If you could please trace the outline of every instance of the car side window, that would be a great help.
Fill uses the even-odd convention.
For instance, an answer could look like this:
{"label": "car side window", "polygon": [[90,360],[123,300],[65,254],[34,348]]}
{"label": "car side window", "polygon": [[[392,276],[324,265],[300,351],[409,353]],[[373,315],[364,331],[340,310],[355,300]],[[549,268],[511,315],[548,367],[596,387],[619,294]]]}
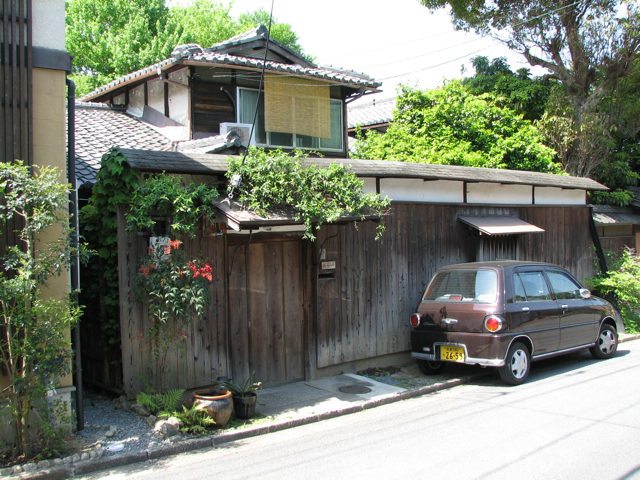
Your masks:
{"label": "car side window", "polygon": [[580,299],[580,288],[583,288],[564,273],[555,271],[547,271],[547,275],[550,281],[551,287],[557,299]]}
{"label": "car side window", "polygon": [[[533,271],[531,272],[519,272],[514,275],[514,288],[516,301],[533,301],[552,300],[548,289],[547,284],[541,271]],[[519,291],[518,282],[522,286]]]}
{"label": "car side window", "polygon": [[513,277],[515,302],[527,302],[526,296],[522,282],[520,278],[519,274],[515,274]]}

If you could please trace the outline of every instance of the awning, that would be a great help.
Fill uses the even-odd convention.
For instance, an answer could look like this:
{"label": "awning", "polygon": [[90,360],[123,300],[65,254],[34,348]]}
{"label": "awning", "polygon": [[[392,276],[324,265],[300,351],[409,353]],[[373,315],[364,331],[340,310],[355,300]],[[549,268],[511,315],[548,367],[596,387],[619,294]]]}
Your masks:
{"label": "awning", "polygon": [[541,228],[514,217],[510,216],[459,216],[458,219],[464,223],[472,227],[477,229],[484,234],[489,235],[501,235],[518,234],[544,232],[544,229]]}

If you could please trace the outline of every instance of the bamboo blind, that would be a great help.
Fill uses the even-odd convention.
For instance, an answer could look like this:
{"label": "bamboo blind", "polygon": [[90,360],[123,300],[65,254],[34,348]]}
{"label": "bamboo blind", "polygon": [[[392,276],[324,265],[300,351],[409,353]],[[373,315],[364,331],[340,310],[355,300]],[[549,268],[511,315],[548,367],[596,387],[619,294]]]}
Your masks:
{"label": "bamboo blind", "polygon": [[330,111],[330,90],[328,86],[316,81],[295,77],[288,77],[273,75],[268,75],[265,79],[264,89],[265,101],[265,130],[272,132],[291,133],[329,139],[331,138]]}

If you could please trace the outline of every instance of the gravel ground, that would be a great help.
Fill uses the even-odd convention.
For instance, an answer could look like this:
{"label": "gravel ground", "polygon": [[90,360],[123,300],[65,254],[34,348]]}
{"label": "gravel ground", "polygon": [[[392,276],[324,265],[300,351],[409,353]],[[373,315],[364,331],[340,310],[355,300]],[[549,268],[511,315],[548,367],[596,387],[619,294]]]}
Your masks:
{"label": "gravel ground", "polygon": [[153,430],[152,426],[147,423],[146,419],[129,410],[124,411],[117,400],[94,392],[85,392],[83,401],[84,411],[85,429],[77,433],[76,438],[79,443],[78,447],[83,451],[95,450],[100,448],[104,449],[103,456],[110,456],[122,452],[133,452],[172,443]]}

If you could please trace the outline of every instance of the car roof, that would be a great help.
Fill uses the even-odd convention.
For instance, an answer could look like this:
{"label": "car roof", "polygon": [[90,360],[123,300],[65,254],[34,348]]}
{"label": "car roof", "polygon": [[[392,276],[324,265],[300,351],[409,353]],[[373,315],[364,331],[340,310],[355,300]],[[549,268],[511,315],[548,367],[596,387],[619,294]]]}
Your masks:
{"label": "car roof", "polygon": [[555,265],[542,262],[521,261],[513,260],[504,260],[500,261],[473,262],[449,265],[441,268],[442,269],[488,268],[501,268],[521,266],[541,266],[558,267]]}

